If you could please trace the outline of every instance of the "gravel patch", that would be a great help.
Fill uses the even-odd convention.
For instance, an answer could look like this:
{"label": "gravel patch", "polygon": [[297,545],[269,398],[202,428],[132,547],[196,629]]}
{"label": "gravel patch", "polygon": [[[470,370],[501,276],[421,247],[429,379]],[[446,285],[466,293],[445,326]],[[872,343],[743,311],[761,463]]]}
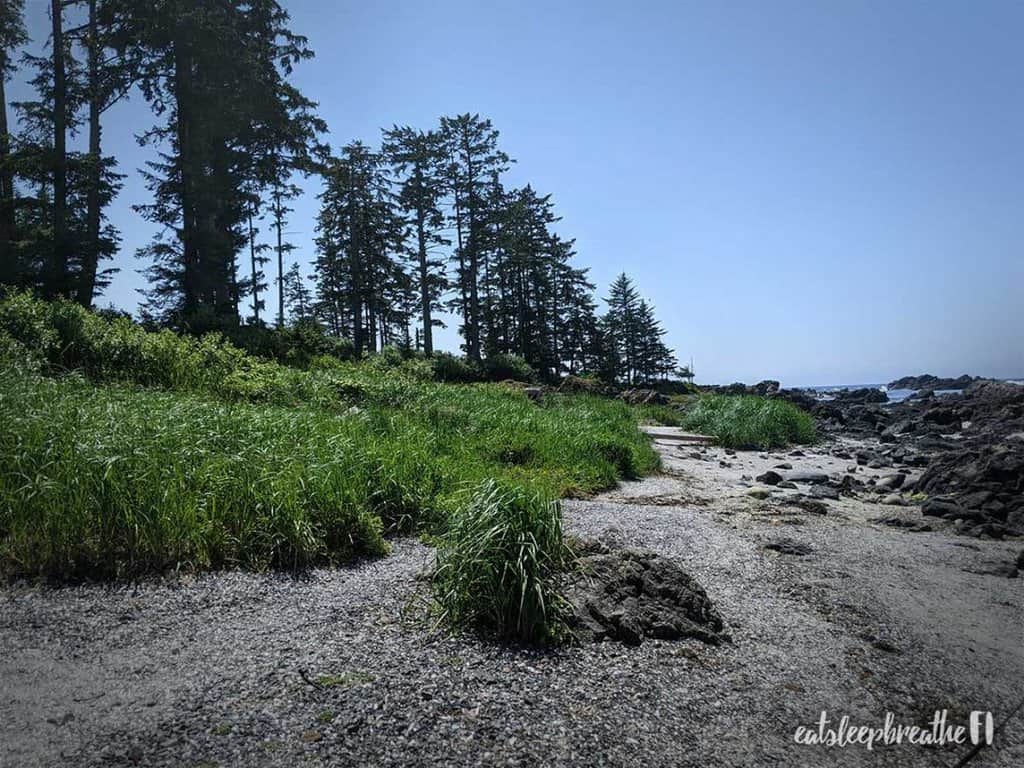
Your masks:
{"label": "gravel patch", "polygon": [[[935,710],[948,709],[952,722],[964,722],[971,709],[992,710],[997,720],[1018,701],[1024,684],[1024,581],[969,571],[1016,558],[1020,542],[970,541],[939,531],[917,533],[867,522],[877,510],[831,509],[823,516],[746,497],[737,477],[779,461],[740,453],[721,468],[716,460],[671,458],[667,474],[630,484],[599,500],[565,502],[567,531],[580,536],[600,536],[671,557],[702,585],[720,613],[733,640],[714,647],[695,640],[646,640],[637,648],[604,642],[550,651],[505,647],[436,630],[424,619],[424,583],[416,578],[433,556],[418,540],[398,540],[390,557],[345,568],[315,570],[300,576],[230,572],[126,584],[53,588],[35,583],[14,583],[0,588],[0,766],[644,765],[657,766],[928,766],[953,763],[966,748],[895,746],[828,748],[796,745],[792,738],[797,725],[815,726],[821,711],[878,727],[890,710],[901,723],[926,724]],[[1024,766],[1024,717],[1019,716],[971,766]],[[783,538],[808,549],[803,557],[783,556],[764,547]],[[808,450],[807,463],[825,465]]]}

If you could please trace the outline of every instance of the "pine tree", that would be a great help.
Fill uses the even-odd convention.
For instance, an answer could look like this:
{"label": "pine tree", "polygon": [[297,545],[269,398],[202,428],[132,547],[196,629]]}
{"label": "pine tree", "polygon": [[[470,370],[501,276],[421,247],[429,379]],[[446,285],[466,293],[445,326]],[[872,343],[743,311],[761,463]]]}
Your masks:
{"label": "pine tree", "polygon": [[118,234],[106,221],[105,209],[119,190],[123,176],[114,172],[116,160],[102,155],[102,114],[126,95],[132,85],[134,74],[133,56],[114,56],[109,45],[107,26],[111,21],[107,4],[97,0],[84,0],[87,7],[87,23],[82,31],[81,43],[85,47],[87,63],[85,93],[88,109],[88,152],[82,160],[85,189],[85,235],[75,249],[80,259],[76,291],[77,301],[87,308],[91,306],[98,290],[106,285],[111,270],[99,271],[99,262],[114,255],[118,244]]}
{"label": "pine tree", "polygon": [[[82,127],[81,111],[89,106],[91,150],[96,150],[98,140],[92,130],[99,113],[93,109],[92,74],[75,54],[74,45],[78,32],[62,34],[64,54],[24,57],[36,73],[31,81],[37,95],[36,100],[16,103],[22,129],[11,157],[12,168],[25,187],[36,191],[33,196],[15,198],[19,284],[39,288],[44,295],[70,295],[89,306],[97,290],[104,288],[115,269],[99,270],[99,262],[115,254],[120,238],[103,213],[120,188],[122,176],[114,171],[114,158],[99,156],[98,152],[59,152],[57,144],[61,133],[73,135]],[[58,110],[58,92],[54,61],[59,59],[63,73],[63,110]]]}
{"label": "pine tree", "polygon": [[448,157],[446,173],[452,195],[453,225],[456,231],[457,293],[450,306],[461,313],[463,320],[462,329],[467,357],[476,361],[481,359],[483,322],[479,291],[480,279],[486,254],[483,249],[490,213],[486,205],[487,194],[495,176],[505,171],[510,163],[508,156],[497,147],[498,133],[489,121],[476,115],[464,114],[453,118],[441,117],[441,133]]}
{"label": "pine tree", "polygon": [[307,161],[313,136],[324,126],[312,113],[313,105],[286,81],[294,62],[311,57],[305,39],[287,29],[288,15],[275,0],[252,0],[244,4],[182,0],[160,0],[143,8],[126,0],[123,4],[121,45],[139,47],[139,83],[145,97],[167,121],[145,134],[148,141],[168,143],[172,150],[151,166],[147,178],[154,195],[153,203],[140,209],[149,219],[174,232],[173,238],[156,241],[141,254],[155,259],[150,273],[156,284],[150,298],[155,311],[168,320],[182,320],[205,313],[220,322],[237,322],[239,301],[244,284],[237,277],[237,255],[246,245],[253,190],[276,189],[275,224],[282,227],[287,179]]}
{"label": "pine tree", "polygon": [[312,293],[307,285],[300,271],[300,265],[295,261],[284,276],[285,294],[285,299],[292,324],[298,324],[313,321],[313,300]]}
{"label": "pine tree", "polygon": [[251,324],[258,326],[263,325],[259,314],[265,307],[265,301],[259,297],[268,287],[263,269],[270,259],[264,254],[271,249],[269,245],[257,241],[258,229],[254,224],[254,218],[258,216],[258,197],[254,194],[251,199],[251,206],[247,216],[248,241],[250,262],[250,276],[242,288],[242,293],[250,297],[250,307],[252,311]]}
{"label": "pine tree", "polygon": [[433,328],[444,324],[435,317],[442,309],[440,298],[447,285],[443,261],[433,255],[435,249],[451,244],[441,233],[444,223],[444,216],[440,207],[447,190],[443,176],[444,146],[440,134],[396,126],[385,132],[382,152],[398,178],[399,192],[396,200],[412,233],[412,250],[415,261],[423,351],[429,356],[433,354]]}
{"label": "pine tree", "polygon": [[605,300],[608,310],[605,316],[605,324],[610,340],[616,351],[620,367],[615,376],[616,379],[623,379],[628,385],[636,382],[638,372],[637,357],[640,334],[639,325],[640,297],[633,283],[626,274],[622,273],[615,280],[609,290],[609,295]]}
{"label": "pine tree", "polygon": [[15,204],[14,173],[7,115],[6,82],[15,69],[14,53],[27,39],[23,21],[23,0],[7,0],[0,4],[0,284],[13,284],[19,281],[14,249],[15,229]]}
{"label": "pine tree", "polygon": [[357,140],[344,147],[341,156],[328,164],[317,227],[317,250],[316,273],[319,307],[325,323],[334,333],[352,339],[357,355],[377,349],[378,340],[382,346],[398,335],[408,320],[407,306],[400,299],[409,294],[410,282],[398,257],[405,236],[403,220],[396,209],[382,157]]}

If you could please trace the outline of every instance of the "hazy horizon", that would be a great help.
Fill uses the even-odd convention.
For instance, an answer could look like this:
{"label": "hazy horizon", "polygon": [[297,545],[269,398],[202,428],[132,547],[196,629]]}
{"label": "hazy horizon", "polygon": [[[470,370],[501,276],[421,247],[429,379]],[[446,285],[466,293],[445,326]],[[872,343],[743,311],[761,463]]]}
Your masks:
{"label": "hazy horizon", "polygon": [[[478,112],[500,129],[502,146],[515,160],[508,183],[529,183],[555,200],[561,235],[577,238],[577,265],[589,267],[600,297],[620,270],[630,274],[655,307],[681,363],[693,361],[699,383],[779,379],[785,386],[885,382],[908,374],[1024,376],[1024,214],[1024,51],[1019,44],[1024,5],[1000,1],[977,6],[949,3],[855,4],[813,7],[806,4],[544,3],[399,2],[367,4],[285,0],[295,32],[306,35],[318,57],[297,67],[294,82],[320,105],[334,149],[355,137],[377,147],[380,128],[400,123],[429,129],[443,113]],[[105,115],[104,144],[129,177],[109,215],[124,237],[113,286],[98,300],[134,310],[145,283],[133,254],[155,231],[130,208],[151,198],[136,170],[156,155],[133,140],[156,120],[138,96]],[[319,186],[309,181],[292,217],[296,258],[308,269]],[[26,11],[33,53],[46,41],[48,3],[28,0]],[[8,88],[9,101],[31,98],[22,69]],[[436,335],[439,347],[456,350],[459,342],[453,325]]]}

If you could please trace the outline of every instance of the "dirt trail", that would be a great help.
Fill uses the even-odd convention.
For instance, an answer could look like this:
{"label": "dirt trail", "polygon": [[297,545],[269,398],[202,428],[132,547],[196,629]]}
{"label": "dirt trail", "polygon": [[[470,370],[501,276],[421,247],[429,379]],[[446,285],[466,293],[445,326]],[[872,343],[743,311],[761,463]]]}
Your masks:
{"label": "dirt trail", "polygon": [[[432,552],[415,540],[398,542],[391,557],[346,569],[318,570],[301,577],[231,573],[113,587],[93,586],[53,589],[25,583],[0,587],[0,766],[104,765],[187,766],[395,765],[914,766],[952,765],[967,747],[857,746],[830,749],[794,744],[797,726],[815,726],[822,710],[860,725],[881,726],[888,710],[898,723],[926,725],[935,710],[947,709],[951,724],[966,723],[970,710],[992,711],[997,719],[1024,694],[1024,580],[977,573],[1012,561],[1024,543],[968,540],[941,530],[916,533],[866,522],[895,508],[842,499],[818,515],[783,503],[794,491],[757,501],[744,480],[783,460],[797,469],[846,470],[819,451],[799,457],[708,450],[695,460],[690,447],[660,445],[667,471],[594,500],[566,502],[566,529],[576,534],[599,535],[673,556],[702,583],[727,622],[733,641],[713,648],[696,641],[646,642],[637,649],[609,643],[551,651],[518,650],[436,632],[414,618],[419,574]],[[1024,766],[1024,715],[1019,715],[972,766]],[[764,548],[782,538],[805,548],[804,556]]]}

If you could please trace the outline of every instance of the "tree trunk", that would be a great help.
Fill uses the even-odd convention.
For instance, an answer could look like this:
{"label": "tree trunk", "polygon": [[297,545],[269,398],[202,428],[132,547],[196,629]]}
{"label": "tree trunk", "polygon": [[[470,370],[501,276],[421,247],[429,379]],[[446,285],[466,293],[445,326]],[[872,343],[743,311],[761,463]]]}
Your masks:
{"label": "tree trunk", "polygon": [[480,312],[478,288],[478,275],[479,271],[478,254],[479,236],[474,186],[476,182],[470,151],[467,142],[467,182],[468,204],[468,221],[469,231],[468,235],[469,255],[468,261],[469,271],[468,279],[469,297],[469,310],[467,314],[470,319],[467,323],[466,336],[468,357],[474,361],[480,361]]}
{"label": "tree trunk", "polygon": [[93,302],[100,249],[99,243],[101,220],[100,189],[102,173],[100,113],[102,108],[99,78],[99,46],[96,16],[96,0],[89,0],[88,39],[89,115],[89,164],[90,177],[87,190],[86,241],[82,257],[82,265],[78,288],[77,301],[85,307],[91,307]]}
{"label": "tree trunk", "polygon": [[176,137],[177,141],[182,221],[181,237],[182,249],[182,276],[183,310],[186,315],[194,313],[199,304],[197,280],[198,256],[196,233],[195,203],[191,114],[192,63],[190,54],[181,41],[182,33],[175,45],[175,63]]}
{"label": "tree trunk", "polygon": [[282,231],[283,223],[283,213],[281,207],[281,195],[279,189],[275,189],[274,197],[275,203],[274,209],[276,236],[277,243],[276,247],[278,274],[278,293],[279,305],[277,325],[279,329],[284,327],[284,280],[283,257],[283,235]]}
{"label": "tree trunk", "polygon": [[417,230],[419,265],[421,302],[423,331],[423,347],[425,355],[429,358],[433,353],[431,304],[429,286],[428,257],[425,239],[424,222],[424,214],[421,209],[417,214]]}
{"label": "tree trunk", "polygon": [[62,0],[51,0],[54,92],[53,103],[53,140],[54,156],[53,201],[53,219],[54,241],[50,275],[45,290],[50,295],[65,295],[67,291],[67,248],[66,217],[67,190],[66,123],[66,83],[64,53],[64,41],[62,25]]}
{"label": "tree trunk", "polygon": [[461,306],[463,318],[463,333],[466,344],[466,350],[469,355],[469,328],[470,324],[469,303],[467,285],[468,276],[466,266],[462,216],[460,196],[460,188],[457,177],[453,179],[453,195],[457,241],[457,251],[459,263],[459,288],[461,295]]}
{"label": "tree trunk", "polygon": [[0,284],[16,284],[17,276],[13,248],[15,234],[14,201],[14,178],[10,163],[10,144],[8,135],[7,108],[4,79],[0,74]]}
{"label": "tree trunk", "polygon": [[255,245],[255,236],[251,210],[248,216],[248,225],[251,265],[252,284],[251,288],[252,292],[252,305],[254,321],[255,325],[259,326],[259,287],[258,272]]}

